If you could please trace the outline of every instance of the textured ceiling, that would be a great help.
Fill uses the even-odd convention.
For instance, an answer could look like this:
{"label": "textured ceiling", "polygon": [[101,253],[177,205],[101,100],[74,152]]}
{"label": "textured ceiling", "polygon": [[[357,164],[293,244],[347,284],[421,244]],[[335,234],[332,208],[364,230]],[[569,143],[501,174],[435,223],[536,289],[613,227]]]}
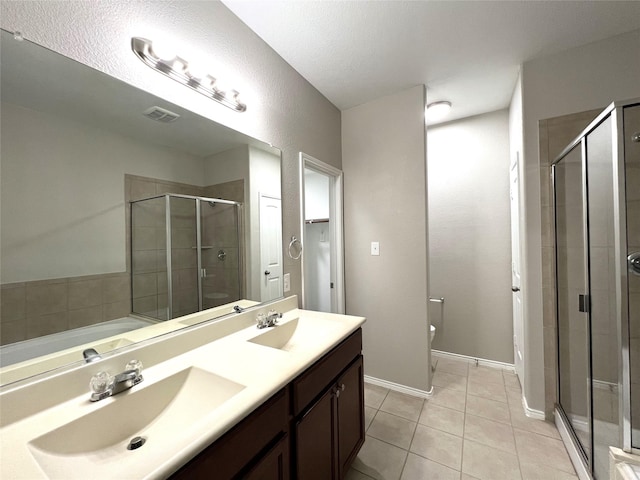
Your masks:
{"label": "textured ceiling", "polygon": [[616,2],[564,1],[379,1],[222,0],[233,12],[334,104],[341,109],[346,109],[418,84],[427,84],[429,102],[444,99],[452,101],[454,108],[448,120],[505,108],[509,104],[519,69],[523,62],[640,28],[640,1]]}

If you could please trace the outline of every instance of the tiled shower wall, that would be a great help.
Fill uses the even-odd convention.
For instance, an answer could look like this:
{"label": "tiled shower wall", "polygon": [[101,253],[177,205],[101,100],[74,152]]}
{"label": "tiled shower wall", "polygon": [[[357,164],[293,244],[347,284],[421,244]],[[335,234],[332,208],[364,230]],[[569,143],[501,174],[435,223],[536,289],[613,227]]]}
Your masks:
{"label": "tiled shower wall", "polygon": [[[168,294],[166,268],[166,242],[165,199],[161,198],[137,204],[136,211],[137,215],[133,248],[134,273],[133,278],[134,285],[133,312],[161,320],[168,319]],[[203,267],[209,272],[203,283],[204,295],[203,308],[211,308],[239,298],[238,257],[242,253],[238,247],[235,219],[235,207],[219,205],[213,209],[203,205],[203,215],[205,227],[202,232],[204,245],[211,247],[203,250]],[[189,199],[171,198],[172,290],[173,318],[198,311],[198,280],[196,242],[196,217],[195,202]],[[128,176],[130,183],[131,200],[136,200],[168,193],[210,197],[244,202],[244,181],[240,180],[204,187],[160,181],[141,177]],[[220,247],[228,254],[222,262],[217,256]],[[225,293],[229,296],[220,299]]]}
{"label": "tiled shower wall", "polygon": [[[203,236],[203,242],[214,248],[203,250],[203,266],[209,273],[203,282],[203,308],[211,308],[246,296],[246,278],[239,278],[240,272],[244,270],[244,227],[242,223],[239,225],[240,231],[239,239],[237,234],[238,228],[236,221],[236,207],[219,205],[212,209],[205,210],[205,217]],[[221,198],[238,202],[245,204],[245,184],[243,179],[209,186],[204,188],[204,196],[214,198]],[[220,250],[224,251],[226,255],[222,260],[217,256]],[[238,221],[243,222],[242,215]]]}
{"label": "tiled shower wall", "polygon": [[[136,210],[137,218],[133,246],[134,273],[132,277],[133,285],[133,312],[161,320],[167,320],[168,290],[167,285],[166,260],[165,199],[164,198],[145,202]],[[186,199],[172,199],[173,294],[174,316],[197,311],[197,298],[196,283],[197,266],[195,251],[191,248],[195,243],[195,213],[194,202]],[[130,186],[124,190],[129,193],[127,205],[132,201],[169,193],[197,196],[203,196],[203,188],[198,186],[164,181],[142,177],[126,175],[125,182]],[[131,215],[127,215],[127,231],[129,236],[131,231],[129,224]],[[129,237],[127,244],[131,244]]]}

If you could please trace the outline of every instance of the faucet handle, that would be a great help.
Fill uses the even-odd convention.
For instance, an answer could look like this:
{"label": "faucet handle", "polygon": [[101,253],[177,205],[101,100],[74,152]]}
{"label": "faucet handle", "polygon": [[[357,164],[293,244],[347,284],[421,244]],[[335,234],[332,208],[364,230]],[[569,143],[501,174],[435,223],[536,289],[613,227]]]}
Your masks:
{"label": "faucet handle", "polygon": [[109,396],[112,390],[114,385],[115,379],[112,375],[107,372],[102,371],[92,376],[90,382],[90,386],[92,393],[91,400],[96,401]]}
{"label": "faucet handle", "polygon": [[143,368],[143,365],[141,361],[135,359],[128,362],[125,367],[125,371],[135,371],[136,376],[140,376]]}

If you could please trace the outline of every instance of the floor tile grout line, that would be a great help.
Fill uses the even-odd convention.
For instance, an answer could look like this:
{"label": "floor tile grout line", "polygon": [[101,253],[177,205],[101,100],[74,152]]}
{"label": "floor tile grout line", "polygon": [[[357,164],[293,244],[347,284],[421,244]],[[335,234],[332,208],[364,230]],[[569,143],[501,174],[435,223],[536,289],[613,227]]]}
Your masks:
{"label": "floor tile grout line", "polygon": [[[460,438],[460,436],[444,430],[421,423],[422,412],[430,400],[422,400],[420,413],[415,421],[393,413],[382,410],[382,405],[392,390],[388,389],[378,408],[369,406],[375,412],[368,427],[370,427],[380,411],[403,420],[408,421],[414,424],[413,432],[410,440],[408,449],[403,448],[386,441],[370,436],[372,438],[406,452],[406,454],[401,471],[401,476],[404,472],[408,459],[409,452],[410,453],[458,472],[461,477],[465,472],[463,471],[464,445],[466,441],[473,441],[470,439],[466,438],[466,425],[467,415],[474,416],[471,412],[468,412],[468,399],[469,395],[498,402],[495,398],[490,397],[470,394],[468,387],[473,375],[466,375],[464,395],[464,408],[463,412],[464,416],[461,453],[461,462],[459,470],[454,469],[450,466],[428,458],[418,453],[410,451],[415,437],[418,425],[452,435]],[[510,390],[520,390],[506,384],[505,369],[502,376],[503,377],[502,392],[507,398],[506,405],[508,409],[509,422],[502,421],[489,417],[485,417],[481,415],[475,415],[477,417],[503,425],[508,425],[511,429],[517,459],[520,478],[522,478],[522,461],[519,448],[515,437],[516,430],[529,434],[538,436],[554,440],[558,440],[555,436],[529,429],[525,426],[514,424],[514,412],[517,407],[512,408],[507,392]],[[487,445],[482,442],[475,442],[481,445],[498,450],[508,454],[508,452],[490,445]],[[447,408],[453,411],[459,412],[461,411],[441,404],[433,403],[438,407]],[[453,392],[463,393],[461,390],[451,389],[444,386],[437,386],[441,389],[449,390]],[[553,468],[559,472],[572,474],[563,470]],[[506,404],[500,401],[499,404]]]}

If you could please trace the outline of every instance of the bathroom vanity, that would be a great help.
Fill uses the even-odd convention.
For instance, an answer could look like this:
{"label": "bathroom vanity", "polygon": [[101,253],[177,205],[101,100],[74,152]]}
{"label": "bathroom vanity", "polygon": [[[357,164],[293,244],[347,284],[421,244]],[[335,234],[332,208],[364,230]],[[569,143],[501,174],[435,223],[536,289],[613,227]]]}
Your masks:
{"label": "bathroom vanity", "polygon": [[362,345],[362,333],[359,329],[301,374],[231,430],[173,475],[172,479],[183,479],[204,478],[215,472],[216,478],[238,478],[283,479],[292,478],[325,480],[343,478],[364,441],[364,399]]}
{"label": "bathroom vanity", "polygon": [[[342,479],[364,441],[362,333],[364,318],[298,310],[295,296],[210,322],[198,323],[183,331],[156,338],[90,363],[4,387],[0,394],[0,478],[185,478]],[[144,381],[128,390],[96,402],[90,402],[89,379],[101,370],[116,373],[131,359],[142,360]],[[255,316],[271,309],[284,313],[276,327],[256,329]],[[130,446],[134,437],[143,437],[142,447]],[[206,311],[193,315],[206,317]]]}

